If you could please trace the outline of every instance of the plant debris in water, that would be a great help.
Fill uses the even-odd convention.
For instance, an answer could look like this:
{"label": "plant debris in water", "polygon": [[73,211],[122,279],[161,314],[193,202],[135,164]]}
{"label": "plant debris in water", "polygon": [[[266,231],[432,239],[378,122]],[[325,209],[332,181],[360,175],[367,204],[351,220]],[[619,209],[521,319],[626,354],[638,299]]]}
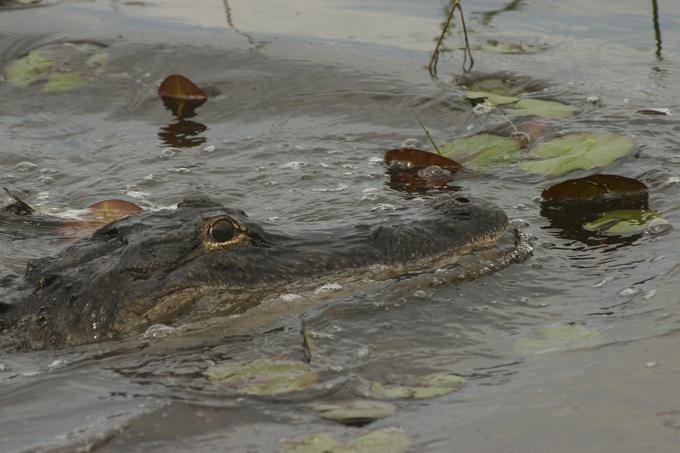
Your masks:
{"label": "plant debris in water", "polygon": [[164,79],[158,89],[158,93],[167,109],[171,110],[178,119],[189,118],[195,115],[195,109],[207,101],[207,95],[195,84],[183,75],[173,74]]}
{"label": "plant debris in water", "polygon": [[105,46],[93,43],[81,43],[64,42],[45,45],[31,51],[26,55],[9,63],[5,69],[5,78],[11,84],[20,88],[26,88],[30,86],[39,86],[41,90],[47,92],[66,91],[87,83],[100,77],[108,66],[110,56],[103,50]]}
{"label": "plant debris in water", "polygon": [[458,188],[448,185],[455,173],[462,168],[460,164],[444,156],[415,148],[399,148],[390,150],[385,153],[384,160],[388,167],[388,172],[390,176],[390,185],[395,189],[413,192],[425,191],[433,189],[444,190]]}
{"label": "plant debris in water", "polygon": [[603,213],[596,219],[583,225],[586,230],[600,235],[611,236],[625,236],[642,234],[650,225],[654,221],[661,218],[658,212],[650,210],[634,209],[628,209],[624,210],[616,210]]}
{"label": "plant debris in water", "polygon": [[507,166],[515,163],[521,158],[521,151],[520,146],[515,138],[483,133],[476,135],[454,139],[440,146],[443,155],[450,158],[463,163],[468,167],[478,170],[482,170],[497,166]]}
{"label": "plant debris in water", "polygon": [[600,345],[604,341],[601,334],[597,331],[578,324],[567,324],[565,325],[558,325],[544,328],[533,334],[522,336],[513,342],[513,352],[525,355],[571,350]]}

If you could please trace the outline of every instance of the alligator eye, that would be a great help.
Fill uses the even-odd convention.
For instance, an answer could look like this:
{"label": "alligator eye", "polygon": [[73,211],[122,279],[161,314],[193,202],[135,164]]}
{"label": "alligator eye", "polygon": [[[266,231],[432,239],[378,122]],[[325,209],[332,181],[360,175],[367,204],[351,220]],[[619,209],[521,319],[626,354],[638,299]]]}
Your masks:
{"label": "alligator eye", "polygon": [[204,229],[204,245],[209,248],[222,248],[240,242],[246,238],[246,229],[238,223],[227,217],[220,217],[205,224]]}
{"label": "alligator eye", "polygon": [[240,231],[235,228],[231,221],[225,220],[221,220],[216,222],[210,227],[209,232],[210,239],[215,242],[220,243],[226,242],[230,241],[236,237]]}

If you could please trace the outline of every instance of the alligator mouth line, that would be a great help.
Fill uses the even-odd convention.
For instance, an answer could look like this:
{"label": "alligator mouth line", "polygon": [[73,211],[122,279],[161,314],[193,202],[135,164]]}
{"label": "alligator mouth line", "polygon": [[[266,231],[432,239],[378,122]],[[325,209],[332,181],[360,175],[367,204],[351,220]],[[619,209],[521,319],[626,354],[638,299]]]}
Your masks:
{"label": "alligator mouth line", "polygon": [[[532,253],[532,246],[525,235],[507,225],[503,228],[479,236],[470,244],[450,252],[412,262],[370,266],[332,273],[326,275],[272,283],[252,288],[222,286],[218,285],[188,287],[174,290],[159,297],[154,306],[139,317],[137,325],[140,329],[172,319],[175,327],[181,326],[187,330],[217,329],[220,335],[232,335],[249,334],[272,326],[315,306],[355,293],[362,292],[391,280],[397,285],[406,285],[410,287],[437,286],[474,279],[501,269],[513,263],[523,261]],[[331,291],[319,290],[330,285]]]}

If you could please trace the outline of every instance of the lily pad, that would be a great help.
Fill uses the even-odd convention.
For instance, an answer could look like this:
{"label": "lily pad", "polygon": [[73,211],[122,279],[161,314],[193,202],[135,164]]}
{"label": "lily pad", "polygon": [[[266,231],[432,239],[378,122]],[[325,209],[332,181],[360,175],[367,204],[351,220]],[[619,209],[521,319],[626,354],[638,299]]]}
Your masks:
{"label": "lily pad", "polygon": [[431,166],[437,166],[451,170],[457,170],[462,166],[448,157],[415,148],[399,148],[388,150],[385,154],[384,159],[386,163],[391,166],[396,166],[404,168],[425,168]]}
{"label": "lily pad", "polygon": [[537,157],[544,157],[545,159],[525,162],[522,167],[525,171],[546,176],[555,176],[579,169],[591,169],[604,166],[629,153],[633,147],[633,139],[613,133],[575,133],[563,137],[550,140],[533,147],[532,154]]}
{"label": "lily pad", "polygon": [[573,115],[576,109],[572,106],[560,102],[537,99],[521,99],[511,105],[505,105],[504,110],[508,113],[517,116],[536,116],[550,118],[567,118]]}
{"label": "lily pad", "polygon": [[349,443],[342,443],[337,441],[329,433],[323,432],[283,441],[283,453],[398,453],[405,452],[408,448],[410,444],[410,439],[404,432],[397,428],[383,428],[366,433],[359,436]]}
{"label": "lily pad", "polygon": [[523,86],[510,79],[503,77],[490,76],[482,78],[476,80],[467,85],[470,92],[480,92],[496,94],[495,95],[512,97],[529,91]]}
{"label": "lily pad", "polygon": [[594,174],[586,177],[568,180],[555,185],[543,191],[541,196],[544,200],[561,201],[587,201],[601,199],[611,199],[629,197],[644,197],[646,202],[647,194],[647,189],[646,185],[638,180],[617,175],[603,174]]}
{"label": "lily pad", "polygon": [[461,390],[465,379],[461,376],[453,374],[441,373],[433,373],[418,378],[417,382],[413,385],[389,384],[374,382],[370,382],[370,391],[375,397],[390,399],[414,399],[431,398],[445,395],[456,392]]}
{"label": "lily pad", "polygon": [[448,142],[440,147],[442,154],[450,158],[463,163],[470,168],[481,170],[497,166],[503,166],[513,164],[519,160],[521,152],[520,146],[514,138],[488,134],[479,134],[471,136],[455,139]]}
{"label": "lily pad", "polygon": [[468,91],[465,97],[473,101],[483,100],[494,106],[499,106],[508,104],[512,104],[517,102],[521,99],[519,97],[511,96],[506,96],[483,91]]}
{"label": "lily pad", "polygon": [[658,212],[650,210],[634,209],[625,209],[606,212],[602,214],[596,219],[583,225],[583,228],[588,231],[607,236],[624,236],[641,234],[654,221],[661,218]]}
{"label": "lily pad", "polygon": [[361,426],[396,413],[396,407],[389,403],[367,400],[356,400],[347,402],[335,404],[324,404],[315,406],[314,408],[322,418],[335,421],[346,425],[355,426]]}
{"label": "lily pad", "polygon": [[173,114],[179,118],[189,118],[195,115],[195,109],[207,101],[207,95],[195,84],[190,80],[184,76],[179,74],[174,74],[165,78],[159,87],[158,93],[166,107],[173,112]]}
{"label": "lily pad", "polygon": [[581,348],[595,346],[603,342],[602,335],[598,332],[581,325],[573,324],[546,327],[535,334],[521,337],[514,341],[513,346],[513,351],[520,354],[529,354],[561,351]]}
{"label": "lily pad", "polygon": [[384,158],[387,165],[390,178],[390,186],[398,190],[403,190],[409,192],[425,192],[432,189],[445,190],[454,190],[458,189],[449,184],[454,174],[462,167],[458,163],[444,156],[415,148],[400,148],[387,151]]}
{"label": "lily pad", "polygon": [[311,367],[303,363],[288,361],[275,361],[267,359],[258,359],[253,361],[227,363],[210,368],[203,374],[209,379],[222,384],[232,389],[238,394],[259,395],[276,395],[289,393],[306,389],[318,382],[320,376]]}
{"label": "lily pad", "polygon": [[39,86],[42,91],[50,92],[57,91],[66,91],[96,79],[100,76],[108,65],[108,55],[103,51],[104,47],[93,43],[75,43],[65,42],[46,45],[33,50],[26,55],[9,63],[5,69],[6,80],[11,84],[20,88],[26,88],[30,86]]}

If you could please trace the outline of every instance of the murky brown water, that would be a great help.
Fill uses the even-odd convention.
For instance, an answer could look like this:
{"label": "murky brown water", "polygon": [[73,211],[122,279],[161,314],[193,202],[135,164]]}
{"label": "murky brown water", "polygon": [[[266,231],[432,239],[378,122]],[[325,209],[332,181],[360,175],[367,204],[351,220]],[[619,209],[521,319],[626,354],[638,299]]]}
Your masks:
{"label": "murky brown water", "polygon": [[[286,398],[239,397],[201,376],[213,363],[282,355],[301,356],[298,318],[283,319],[272,332],[234,337],[191,336],[34,353],[0,353],[0,451],[229,451],[278,451],[281,440],[324,430],[343,440],[377,427],[398,426],[411,438],[411,451],[577,451],[676,452],[680,443],[680,398],[677,391],[680,314],[677,294],[680,161],[677,114],[680,110],[680,5],[659,3],[656,33],[651,3],[626,1],[488,1],[464,2],[478,72],[508,71],[546,81],[544,96],[573,104],[579,113],[558,123],[555,132],[608,131],[635,137],[635,151],[605,168],[607,172],[635,178],[649,186],[649,205],[677,228],[664,235],[644,235],[620,243],[583,243],[541,217],[540,192],[567,177],[528,176],[514,167],[464,179],[463,191],[498,203],[533,241],[533,257],[479,280],[417,291],[381,286],[332,298],[307,314],[324,373],[321,385]],[[105,45],[111,62],[100,79],[70,91],[52,93],[0,83],[0,183],[21,193],[35,206],[61,213],[107,198],[127,198],[150,210],[173,205],[189,194],[205,193],[277,228],[293,231],[372,221],[383,214],[403,218],[417,214],[421,202],[390,188],[382,159],[385,150],[415,139],[427,146],[413,110],[439,141],[504,125],[497,115],[474,116],[461,88],[449,83],[461,66],[459,51],[441,60],[438,83],[424,69],[446,5],[439,1],[204,1],[196,2],[48,2],[48,7],[24,8],[10,2],[0,13],[0,58],[2,65],[46,43],[83,40]],[[313,402],[354,398],[365,381],[419,376],[433,372],[457,373],[467,378],[462,391],[430,400],[397,399],[397,413],[360,429],[323,421],[309,406]],[[1,274],[20,274],[28,259],[53,253],[65,244],[56,234],[1,224]],[[203,87],[211,98],[188,123],[176,125],[155,95],[160,79],[177,71]],[[481,47],[488,40],[545,44],[546,51],[525,55],[497,54]],[[670,108],[674,116],[644,116],[635,111],[652,107]],[[540,332],[562,327],[551,340],[541,339]]]}

